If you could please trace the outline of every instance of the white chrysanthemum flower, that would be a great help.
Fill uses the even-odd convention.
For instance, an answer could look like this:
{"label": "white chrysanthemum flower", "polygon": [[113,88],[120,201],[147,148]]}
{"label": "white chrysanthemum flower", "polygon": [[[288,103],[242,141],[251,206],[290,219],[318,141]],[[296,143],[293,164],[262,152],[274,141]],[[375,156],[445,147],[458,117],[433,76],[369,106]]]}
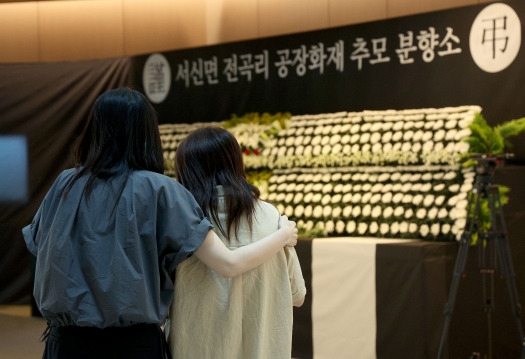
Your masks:
{"label": "white chrysanthemum flower", "polygon": [[419,219],[424,219],[427,213],[427,212],[425,208],[419,208],[416,213],[416,217]]}
{"label": "white chrysanthemum flower", "polygon": [[331,195],[327,194],[323,196],[321,200],[322,205],[326,205],[330,203],[331,201]]}
{"label": "white chrysanthemum flower", "polygon": [[351,216],[353,208],[351,205],[347,205],[349,206],[345,206],[343,210],[343,217],[347,218]]}
{"label": "white chrysanthemum flower", "polygon": [[320,146],[325,146],[329,144],[331,140],[331,137],[329,136],[323,136],[321,140]]}
{"label": "white chrysanthemum flower", "polygon": [[358,153],[360,151],[360,147],[359,144],[354,144],[351,148],[350,152],[356,154],[354,153]]}
{"label": "white chrysanthemum flower", "polygon": [[399,172],[394,172],[396,173],[392,173],[390,176],[391,181],[399,181],[401,178],[402,174]]}
{"label": "white chrysanthemum flower", "polygon": [[360,235],[361,235],[365,234],[368,228],[368,224],[364,222],[359,222],[357,230]]}
{"label": "white chrysanthemum flower", "polygon": [[433,138],[433,134],[434,135],[432,131],[425,131],[422,136],[421,138],[421,142],[425,142],[429,141]]}
{"label": "white chrysanthemum flower", "polygon": [[295,193],[291,192],[290,192],[288,193],[287,193],[285,198],[284,201],[286,203],[292,203],[294,198]]}
{"label": "white chrysanthemum flower", "polygon": [[381,173],[377,178],[377,182],[384,182],[389,180],[390,178],[390,173]]}
{"label": "white chrysanthemum flower", "polygon": [[392,199],[392,202],[396,204],[401,202],[403,198],[404,194],[399,192],[395,194]]}
{"label": "white chrysanthemum flower", "polygon": [[362,197],[360,193],[354,193],[352,197],[352,203],[360,203]]}
{"label": "white chrysanthemum flower", "polygon": [[446,142],[447,141],[455,141],[455,138],[457,134],[457,130],[455,129],[449,129],[446,133],[444,138]]}
{"label": "white chrysanthemum flower", "polygon": [[276,200],[277,194],[276,192],[273,192],[269,194],[268,197],[268,201],[270,202],[274,202]]}
{"label": "white chrysanthemum flower", "polygon": [[434,142],[430,140],[425,142],[424,142],[422,146],[422,151],[423,153],[427,153],[432,151],[434,147]]}
{"label": "white chrysanthemum flower", "polygon": [[390,206],[386,207],[383,211],[383,217],[387,219],[388,218],[389,218],[393,215],[394,211],[395,210],[391,207]]}
{"label": "white chrysanthemum flower", "polygon": [[382,199],[381,197],[383,203],[387,204],[391,202],[393,196],[391,192],[387,192],[382,195]]}
{"label": "white chrysanthemum flower", "polygon": [[291,205],[287,205],[285,209],[284,214],[289,217],[292,217],[294,213],[294,207],[291,206]]}
{"label": "white chrysanthemum flower", "polygon": [[404,221],[399,224],[399,232],[402,234],[407,233],[409,228],[409,224],[406,222]]}
{"label": "white chrysanthemum flower", "polygon": [[304,196],[303,201],[306,203],[311,203],[314,195],[312,192],[306,192],[306,194]]}
{"label": "white chrysanthemum flower", "polygon": [[294,204],[298,204],[302,201],[304,196],[302,192],[298,192],[294,195],[293,202]]}
{"label": "white chrysanthemum flower", "polygon": [[346,193],[343,195],[342,202],[343,203],[347,203],[351,202],[353,195],[352,193]]}
{"label": "white chrysanthemum flower", "polygon": [[409,223],[408,230],[409,233],[416,233],[418,230],[418,226],[417,224],[412,222],[413,223]]}
{"label": "white chrysanthemum flower", "polygon": [[332,145],[331,152],[332,154],[336,155],[342,152],[343,146],[340,144],[338,143],[333,146]]}
{"label": "white chrysanthemum flower", "polygon": [[305,207],[301,205],[297,205],[294,210],[294,213],[295,217],[300,218],[304,213]]}
{"label": "white chrysanthemum flower", "polygon": [[313,151],[313,147],[310,145],[309,145],[305,147],[303,152],[303,156],[309,157],[308,156],[312,155]]}
{"label": "white chrysanthemum flower", "polygon": [[342,208],[340,207],[333,207],[332,212],[332,216],[333,218],[337,218],[341,216],[342,210]]}
{"label": "white chrysanthemum flower", "polygon": [[394,123],[392,122],[384,122],[382,126],[382,130],[384,131],[388,131],[392,129]]}
{"label": "white chrysanthemum flower", "polygon": [[334,186],[333,191],[335,193],[342,193],[343,191],[344,185],[342,183],[338,183]]}
{"label": "white chrysanthemum flower", "polygon": [[279,213],[283,214],[285,209],[284,205],[280,203],[276,205],[276,207],[279,212]]}
{"label": "white chrysanthemum flower", "polygon": [[455,221],[454,226],[456,226],[457,228],[464,229],[466,227],[467,223],[467,222],[466,218],[459,218]]}
{"label": "white chrysanthemum flower", "polygon": [[362,197],[361,200],[362,203],[368,203],[370,200],[372,196],[372,193],[368,192],[365,191],[365,192]]}
{"label": "white chrysanthemum flower", "polygon": [[403,137],[403,132],[401,131],[397,131],[396,133],[395,131],[392,137],[392,142],[399,142]]}
{"label": "white chrysanthemum flower", "polygon": [[423,204],[425,207],[429,207],[430,206],[434,203],[435,197],[433,194],[429,194],[424,196]]}
{"label": "white chrysanthemum flower", "polygon": [[341,142],[342,144],[346,144],[350,143],[351,137],[350,135],[346,134],[341,138]]}
{"label": "white chrysanthemum flower", "polygon": [[445,196],[443,195],[441,195],[436,197],[434,202],[436,206],[440,206],[444,203],[445,199]]}
{"label": "white chrysanthemum flower", "polygon": [[392,130],[395,131],[399,131],[403,129],[404,123],[405,122],[400,121],[393,123]]}
{"label": "white chrysanthemum flower", "polygon": [[470,149],[470,145],[468,143],[464,142],[459,142],[455,144],[454,151],[458,153],[468,153],[469,149]]}
{"label": "white chrysanthemum flower", "polygon": [[435,192],[439,192],[444,190],[445,188],[445,184],[441,183],[436,185],[435,185],[433,189]]}
{"label": "white chrysanthemum flower", "polygon": [[413,137],[414,135],[414,131],[408,130],[410,131],[406,131],[403,135],[403,140],[406,142],[410,141]]}
{"label": "white chrysanthemum flower", "polygon": [[305,184],[303,183],[297,183],[296,186],[295,191],[300,192],[302,192],[304,190],[305,186]]}
{"label": "white chrysanthemum flower", "polygon": [[287,139],[286,137],[285,143],[284,141],[285,146],[290,147],[295,145],[295,142],[296,138],[294,137],[288,137]]}
{"label": "white chrysanthemum flower", "polygon": [[340,234],[344,233],[345,229],[345,223],[341,220],[337,221],[335,228],[336,233]]}
{"label": "white chrysanthemum flower", "polygon": [[426,224],[422,224],[424,225],[421,225],[419,230],[422,237],[427,237],[430,232],[430,229],[428,225]]}
{"label": "white chrysanthemum flower", "polygon": [[361,208],[359,206],[355,206],[354,208],[353,206],[352,212],[352,216],[354,217],[358,217],[361,213]]}
{"label": "white chrysanthemum flower", "polygon": [[354,134],[351,136],[350,143],[355,144],[357,144],[359,141],[361,137],[361,135],[359,134]]}
{"label": "white chrysanthemum flower", "polygon": [[407,219],[409,219],[413,217],[414,213],[413,209],[412,208],[408,208],[405,210],[404,217]]}
{"label": "white chrysanthemum flower", "polygon": [[295,148],[293,147],[289,147],[286,152],[286,156],[293,156],[294,154]]}
{"label": "white chrysanthemum flower", "polygon": [[448,190],[453,193],[454,193],[458,192],[460,188],[459,184],[456,183],[448,187]]}
{"label": "white chrysanthemum flower", "polygon": [[382,136],[380,135],[382,134],[375,132],[377,133],[373,133],[370,137],[370,143],[374,144],[378,144],[376,143],[380,142]]}
{"label": "white chrysanthemum flower", "polygon": [[[321,192],[324,186],[322,183],[317,182],[312,185],[312,191],[315,192]],[[316,180],[319,181],[320,181],[320,177],[319,179]]]}
{"label": "white chrysanthemum flower", "polygon": [[349,221],[347,224],[346,228],[346,232],[350,234],[354,233],[356,229],[356,225],[355,221]]}
{"label": "white chrysanthemum flower", "polygon": [[304,147],[301,145],[295,147],[295,155],[300,156],[302,155],[304,151]]}
{"label": "white chrysanthemum flower", "polygon": [[312,199],[313,204],[314,203],[317,203],[321,201],[322,199],[322,194],[320,193],[314,193],[314,195]]}
{"label": "white chrysanthemum flower", "polygon": [[432,179],[432,173],[428,172],[423,174],[422,173],[421,181],[426,182],[431,181]]}
{"label": "white chrysanthemum flower", "polygon": [[395,235],[396,234],[399,232],[399,227],[400,229],[399,222],[395,221],[397,222],[393,222],[390,226],[390,232]]}
{"label": "white chrysanthemum flower", "polygon": [[424,133],[422,130],[419,130],[414,132],[412,137],[412,141],[418,143],[416,142],[420,142],[423,137]]}
{"label": "white chrysanthemum flower", "polygon": [[373,204],[377,203],[381,201],[382,195],[380,193],[376,193],[372,195],[370,199],[370,203]]}
{"label": "white chrysanthemum flower", "polygon": [[450,224],[446,223],[444,223],[441,227],[441,232],[446,235],[447,234],[450,232],[451,228]]}
{"label": "white chrysanthemum flower", "polygon": [[277,154],[278,157],[281,157],[286,155],[286,152],[288,148],[286,147],[280,147]]}
{"label": "white chrysanthemum flower", "polygon": [[276,199],[276,201],[281,202],[283,202],[284,201],[286,197],[286,193],[278,193]]}
{"label": "white chrysanthemum flower", "polygon": [[411,189],[411,191],[416,192],[420,191],[421,187],[422,187],[422,183],[413,183]]}
{"label": "white chrysanthemum flower", "polygon": [[471,136],[472,132],[470,129],[471,128],[465,128],[458,131],[455,137],[455,140],[458,142],[462,140]]}
{"label": "white chrysanthemum flower", "polygon": [[437,217],[438,211],[438,209],[436,207],[432,207],[427,213],[427,218],[431,220],[433,220]]}
{"label": "white chrysanthemum flower", "polygon": [[413,190],[412,187],[413,186],[412,183],[408,182],[405,182],[407,181],[403,179],[402,178],[401,183],[402,181],[401,192],[405,193],[410,191]]}
{"label": "white chrysanthemum flower", "polygon": [[310,220],[306,222],[304,226],[305,230],[310,231],[313,229],[314,225],[313,221],[311,220]]}
{"label": "white chrysanthemum flower", "polygon": [[317,145],[313,147],[312,154],[315,156],[319,156],[322,152],[323,147],[319,145]]}
{"label": "white chrysanthemum flower", "polygon": [[439,209],[437,216],[437,218],[442,219],[446,218],[448,216],[448,212],[447,209],[442,207],[442,208]]}
{"label": "white chrysanthemum flower", "polygon": [[405,193],[403,197],[401,202],[404,204],[408,204],[412,202],[413,197],[414,196],[408,193]]}
{"label": "white chrysanthemum flower", "polygon": [[318,205],[313,208],[313,217],[316,218],[321,218],[323,215],[323,207],[320,205]]}
{"label": "white chrysanthemum flower", "polygon": [[458,217],[458,210],[456,208],[452,208],[449,212],[449,218],[453,220],[456,220]]}
{"label": "white chrysanthemum flower", "polygon": [[341,202],[342,196],[341,194],[336,194],[331,197],[331,202],[332,204],[336,204]]}
{"label": "white chrysanthemum flower", "polygon": [[328,220],[325,224],[325,232],[328,233],[333,233],[335,229],[335,222],[334,224],[333,220]]}
{"label": "white chrysanthemum flower", "polygon": [[379,228],[379,226],[377,222],[371,222],[369,228],[369,232],[370,234],[374,234],[378,232]]}
{"label": "white chrysanthemum flower", "polygon": [[390,227],[388,223],[381,223],[379,228],[379,232],[383,235],[387,234],[390,230]]}
{"label": "white chrysanthemum flower", "polygon": [[404,211],[404,208],[400,206],[396,207],[393,213],[393,214],[395,217],[399,217],[403,215]]}
{"label": "white chrysanthemum flower", "polygon": [[401,147],[401,151],[404,152],[409,152],[411,151],[413,146],[412,143],[408,142],[404,142]]}
{"label": "white chrysanthemum flower", "polygon": [[[321,191],[321,192],[325,194],[328,193],[332,192],[333,188],[333,185],[329,183],[323,185]],[[328,175],[328,180],[329,182],[330,180],[330,174],[326,174]],[[325,181],[325,177],[323,177],[323,182],[326,182],[328,182],[326,181]]]}
{"label": "white chrysanthemum flower", "polygon": [[437,237],[440,233],[440,224],[438,223],[433,223],[430,228],[430,233],[435,237]]}
{"label": "white chrysanthemum flower", "polygon": [[313,186],[315,185],[311,182],[311,178],[310,180],[306,180],[305,178],[306,185],[305,183],[304,191],[306,194],[310,192],[312,192]]}
{"label": "white chrysanthemum flower", "polygon": [[473,189],[473,185],[470,183],[466,183],[462,185],[460,191],[463,193],[468,193]]}
{"label": "white chrysanthemum flower", "polygon": [[366,217],[369,217],[371,215],[372,209],[370,204],[366,204],[362,209],[362,210],[361,214]]}
{"label": "white chrysanthemum flower", "polygon": [[457,209],[456,216],[457,219],[463,218],[467,218],[468,213],[466,209]]}
{"label": "white chrysanthemum flower", "polygon": [[313,137],[310,144],[313,146],[315,146],[320,145],[322,140],[322,136],[318,135]]}
{"label": "white chrysanthemum flower", "polygon": [[330,205],[326,205],[323,207],[323,211],[322,213],[323,217],[327,218],[331,216],[332,212],[332,207]]}
{"label": "white chrysanthemum flower", "polygon": [[420,189],[421,192],[429,192],[432,188],[432,184],[430,183],[423,183]]}
{"label": "white chrysanthemum flower", "polygon": [[457,202],[456,207],[459,209],[466,209],[468,205],[468,200],[466,199],[462,199]]}
{"label": "white chrysanthemum flower", "polygon": [[392,132],[387,132],[383,133],[381,140],[382,143],[387,143],[391,142],[393,134]]}
{"label": "white chrysanthemum flower", "polygon": [[355,125],[352,125],[349,131],[352,134],[356,134],[360,132],[361,128],[362,127],[358,124],[353,124]]}

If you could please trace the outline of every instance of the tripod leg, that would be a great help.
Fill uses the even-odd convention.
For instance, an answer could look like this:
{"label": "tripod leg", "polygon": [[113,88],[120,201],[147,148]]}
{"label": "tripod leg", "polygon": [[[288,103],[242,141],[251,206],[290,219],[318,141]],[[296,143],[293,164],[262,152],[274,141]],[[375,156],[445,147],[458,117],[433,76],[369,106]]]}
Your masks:
{"label": "tripod leg", "polygon": [[[493,229],[495,233],[494,237],[496,250],[497,252],[502,274],[506,281],[511,307],[514,311],[514,315],[517,325],[519,337],[522,344],[521,359],[525,359],[525,340],[521,320],[521,316],[522,310],[516,284],[516,278],[507,235],[507,229],[505,224],[499,191],[497,186],[493,186],[491,189],[491,201],[489,201],[492,217]],[[496,212],[498,215],[496,218]]]}
{"label": "tripod leg", "polygon": [[474,196],[470,198],[468,206],[468,212],[470,215],[470,223],[465,229],[460,239],[459,247],[454,269],[450,292],[444,310],[445,320],[439,347],[437,359],[441,359],[443,352],[445,341],[447,337],[451,319],[453,313],[459,282],[464,272],[468,255],[469,248],[471,244],[471,236],[477,222],[480,208],[480,196],[476,195],[474,201]]}
{"label": "tripod leg", "polygon": [[446,302],[444,310],[445,320],[441,338],[437,358],[441,359],[444,345],[448,332],[454,308],[459,282],[463,274],[468,256],[468,252],[470,245],[470,236],[463,235],[460,241],[458,253],[455,264],[454,269],[450,292],[449,293],[448,301]]}

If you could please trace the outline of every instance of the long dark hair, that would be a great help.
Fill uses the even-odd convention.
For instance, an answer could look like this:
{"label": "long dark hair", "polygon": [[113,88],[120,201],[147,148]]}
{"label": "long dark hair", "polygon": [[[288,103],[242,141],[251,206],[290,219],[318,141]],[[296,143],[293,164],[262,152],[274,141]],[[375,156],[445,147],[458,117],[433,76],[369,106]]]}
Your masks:
{"label": "long dark hair", "polygon": [[[86,173],[90,175],[85,192],[86,199],[91,192],[93,183],[96,178],[109,178],[122,171],[129,172],[136,170],[146,170],[160,173],[164,173],[164,162],[156,112],[148,100],[140,92],[127,88],[120,88],[107,91],[97,98],[92,108],[82,133],[73,146],[73,155],[77,171],[64,192],[65,197],[76,180]],[[117,167],[122,169],[116,171]]]}
{"label": "long dark hair", "polygon": [[[236,237],[241,218],[246,217],[251,232],[256,202],[260,194],[259,190],[246,180],[241,149],[235,137],[227,130],[216,127],[204,127],[190,133],[178,146],[175,158],[175,172],[177,180],[192,193],[196,200],[207,216],[212,218],[222,234],[229,239],[233,228]],[[216,185],[223,186],[226,205],[227,216],[226,229],[221,226],[217,213],[218,201]]]}

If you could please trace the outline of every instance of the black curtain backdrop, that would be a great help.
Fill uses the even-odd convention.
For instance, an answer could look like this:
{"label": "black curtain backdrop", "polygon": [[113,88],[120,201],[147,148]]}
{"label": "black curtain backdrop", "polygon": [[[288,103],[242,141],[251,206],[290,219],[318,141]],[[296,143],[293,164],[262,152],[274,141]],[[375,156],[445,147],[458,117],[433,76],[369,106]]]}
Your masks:
{"label": "black curtain backdrop", "polygon": [[130,61],[127,57],[106,60],[54,63],[0,65],[0,135],[25,135],[28,147],[29,181],[28,185],[30,198],[28,203],[0,203],[0,303],[29,303],[32,292],[32,257],[27,250],[20,229],[30,223],[45,194],[61,171],[71,166],[69,152],[71,143],[80,132],[94,101],[100,94],[109,89],[129,85]]}

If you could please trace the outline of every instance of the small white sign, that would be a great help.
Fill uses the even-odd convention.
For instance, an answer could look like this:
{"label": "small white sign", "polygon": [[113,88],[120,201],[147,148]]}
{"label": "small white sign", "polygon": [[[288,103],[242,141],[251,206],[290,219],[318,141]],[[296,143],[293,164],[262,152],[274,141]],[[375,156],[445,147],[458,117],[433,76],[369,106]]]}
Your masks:
{"label": "small white sign", "polygon": [[169,63],[163,54],[156,53],[149,56],[144,65],[143,72],[143,85],[146,95],[150,101],[157,104],[164,101],[169,93],[171,82],[171,71]]}
{"label": "small white sign", "polygon": [[519,51],[521,44],[521,25],[519,17],[516,13],[509,5],[501,3],[495,3],[484,8],[475,19],[472,25],[470,33],[470,51],[473,59],[479,68],[487,72],[492,73],[500,72],[509,66],[515,59]]}

